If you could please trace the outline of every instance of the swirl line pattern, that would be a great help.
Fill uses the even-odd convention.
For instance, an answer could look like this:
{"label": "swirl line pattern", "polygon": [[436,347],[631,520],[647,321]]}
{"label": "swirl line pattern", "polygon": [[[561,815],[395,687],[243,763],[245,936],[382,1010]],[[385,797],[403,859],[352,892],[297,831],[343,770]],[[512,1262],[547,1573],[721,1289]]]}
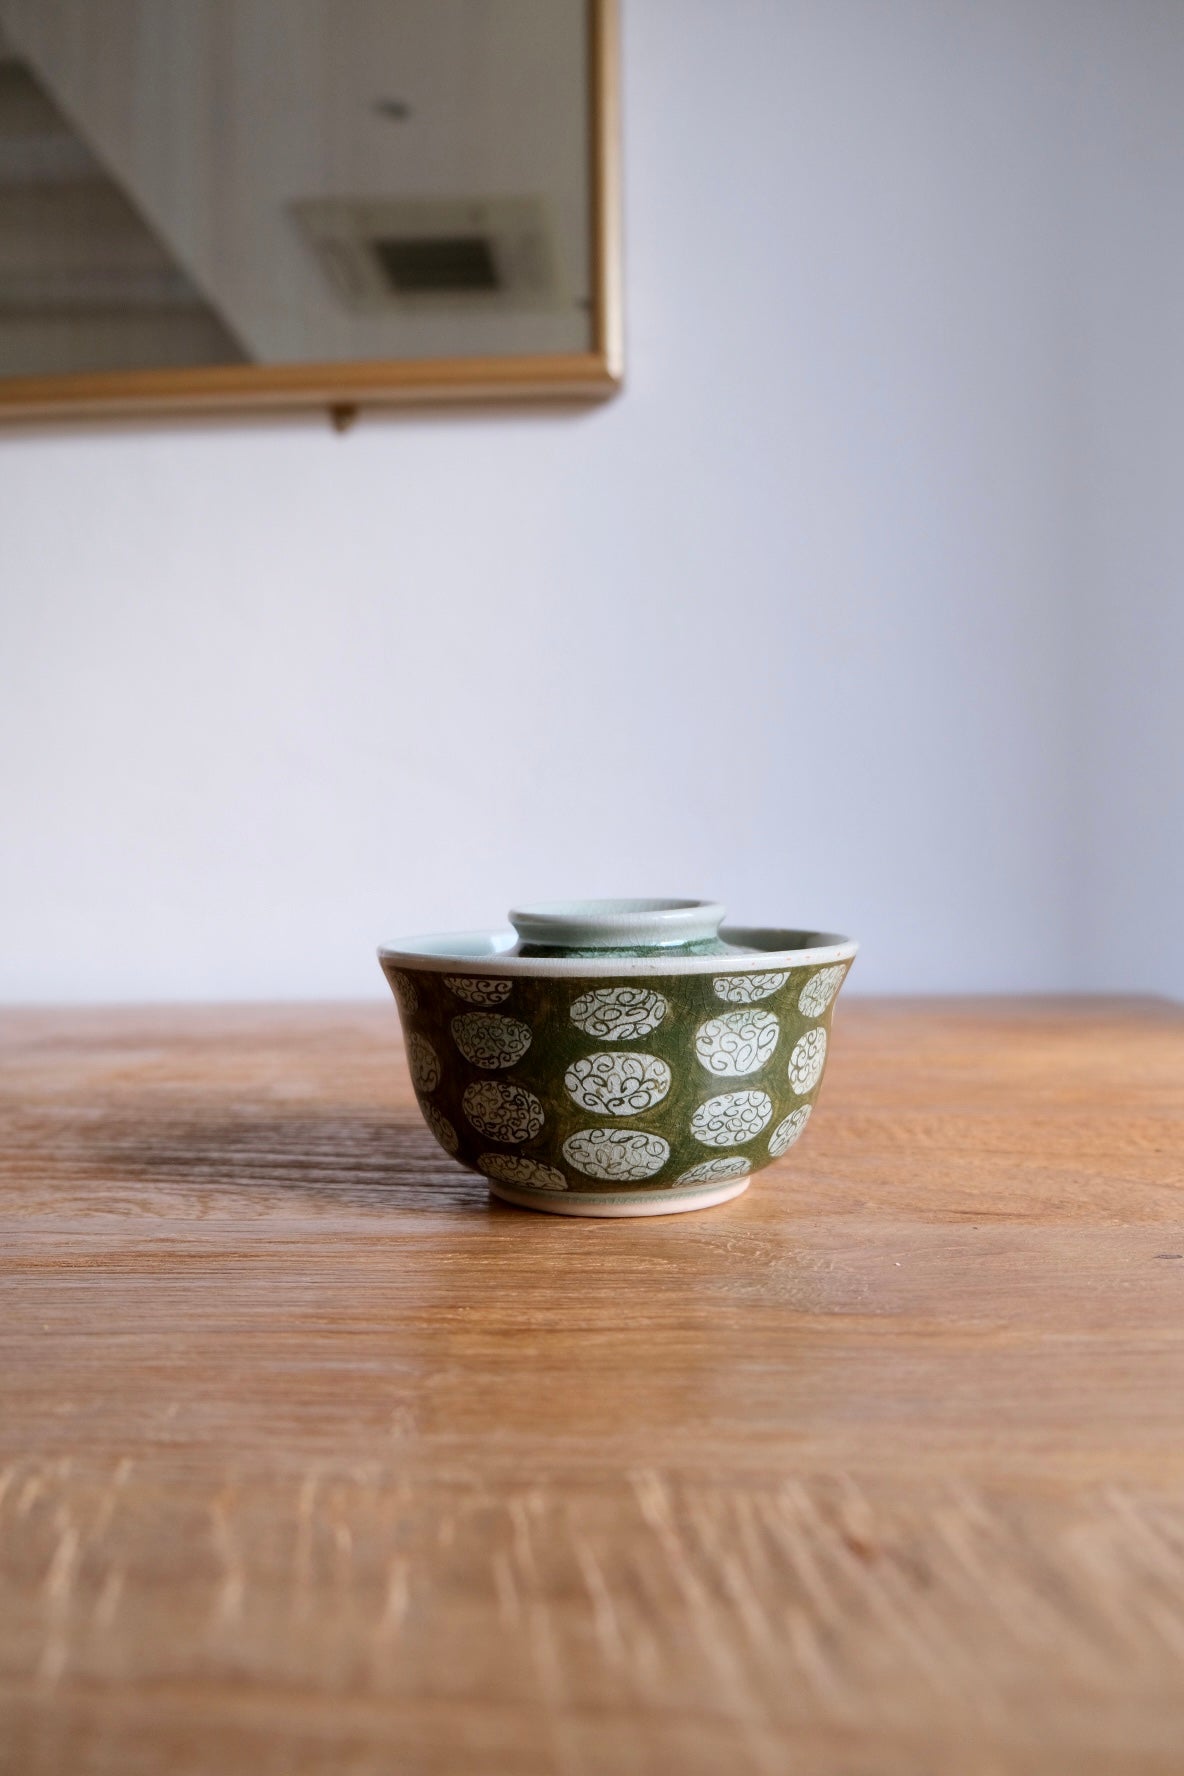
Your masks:
{"label": "swirl line pattern", "polygon": [[825,1028],[818,1026],[805,1032],[795,1045],[791,1053],[788,1068],[788,1079],[795,1093],[805,1095],[813,1089],[820,1079],[825,1061],[827,1045],[827,1036]]}
{"label": "swirl line pattern", "polygon": [[661,1169],[670,1154],[669,1144],[659,1136],[633,1130],[597,1128],[575,1132],[563,1143],[563,1154],[572,1166],[584,1174],[598,1179],[623,1182],[633,1182],[648,1178]]}
{"label": "swirl line pattern", "polygon": [[671,1069],[662,1059],[648,1054],[603,1052],[578,1059],[565,1073],[565,1084],[570,1096],[580,1108],[597,1114],[619,1116],[641,1114],[662,1100],[671,1088]]}
{"label": "swirl line pattern", "polygon": [[831,1004],[845,976],[846,968],[845,964],[836,964],[824,968],[812,975],[803,988],[799,998],[799,1009],[806,1017],[813,1018],[821,1016]]}
{"label": "swirl line pattern", "polygon": [[642,987],[607,987],[588,991],[574,1001],[570,1009],[571,1019],[584,1033],[600,1040],[627,1041],[635,1040],[654,1031],[668,1013],[668,1003],[658,992]]}
{"label": "swirl line pattern", "polygon": [[453,1037],[462,1054],[475,1065],[487,1069],[503,1069],[514,1065],[526,1052],[532,1042],[532,1033],[528,1025],[512,1017],[485,1011],[476,1011],[455,1016],[450,1026]]}
{"label": "swirl line pattern", "polygon": [[413,979],[403,970],[391,970],[388,978],[400,1009],[405,1016],[410,1017],[418,1010],[419,996]]}
{"label": "swirl line pattern", "polygon": [[444,976],[444,983],[456,996],[475,1006],[488,1007],[501,1003],[510,994],[513,984],[511,980],[462,975],[458,976]]}
{"label": "swirl line pattern", "polygon": [[736,1146],[745,1143],[761,1133],[771,1118],[773,1105],[768,1094],[758,1089],[721,1094],[708,1100],[697,1108],[691,1119],[690,1132],[703,1145],[717,1147]]}
{"label": "swirl line pattern", "polygon": [[783,986],[789,978],[788,972],[763,972],[730,975],[713,979],[713,989],[718,999],[730,1004],[751,1004],[769,997]]}
{"label": "swirl line pattern", "polygon": [[708,1072],[721,1077],[739,1077],[757,1071],[770,1060],[778,1041],[780,1030],[778,1019],[771,1011],[757,1009],[727,1012],[705,1022],[696,1033],[695,1046],[700,1063]]}
{"label": "swirl line pattern", "polygon": [[510,1143],[530,1139],[538,1133],[544,1122],[544,1109],[538,1098],[524,1087],[511,1083],[483,1080],[467,1086],[462,1097],[462,1107],[467,1120],[481,1134],[492,1140]]}
{"label": "swirl line pattern", "polygon": [[680,1175],[676,1182],[684,1185],[705,1182],[723,1181],[747,1175],[751,1170],[751,1162],[738,1154],[706,1160],[692,1167]]}
{"label": "swirl line pattern", "polygon": [[442,1148],[451,1155],[455,1155],[459,1145],[459,1138],[453,1124],[428,1100],[421,1098],[419,1104],[421,1112],[432,1133]]}
{"label": "swirl line pattern", "polygon": [[414,1032],[407,1037],[407,1058],[413,1084],[417,1093],[429,1093],[435,1090],[441,1079],[441,1064],[435,1048],[424,1036]]}
{"label": "swirl line pattern", "polygon": [[769,1138],[768,1151],[774,1160],[794,1145],[801,1136],[810,1117],[812,1106],[807,1104],[793,1111],[780,1122]]}
{"label": "swirl line pattern", "polygon": [[478,1166],[487,1176],[502,1182],[524,1188],[536,1188],[553,1191],[567,1190],[568,1182],[562,1171],[555,1167],[531,1158],[507,1154],[487,1153],[478,1158]]}

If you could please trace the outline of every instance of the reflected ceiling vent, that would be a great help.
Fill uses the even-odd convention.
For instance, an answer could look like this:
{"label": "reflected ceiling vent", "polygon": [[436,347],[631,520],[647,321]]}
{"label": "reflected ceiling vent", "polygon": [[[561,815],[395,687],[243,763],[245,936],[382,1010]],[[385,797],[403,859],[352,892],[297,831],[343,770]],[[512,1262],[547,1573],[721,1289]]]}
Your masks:
{"label": "reflected ceiling vent", "polygon": [[342,199],[308,200],[292,204],[293,217],[339,300],[350,309],[371,312],[384,310],[453,311],[460,305],[485,312],[556,309],[566,305],[544,199],[538,197],[440,200]]}

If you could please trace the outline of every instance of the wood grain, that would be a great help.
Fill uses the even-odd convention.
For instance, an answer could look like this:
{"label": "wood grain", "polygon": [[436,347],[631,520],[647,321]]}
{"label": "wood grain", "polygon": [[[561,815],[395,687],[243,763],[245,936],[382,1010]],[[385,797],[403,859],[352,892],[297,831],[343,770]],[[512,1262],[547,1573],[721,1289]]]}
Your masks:
{"label": "wood grain", "polygon": [[465,1776],[819,1772],[821,1776],[1180,1773],[1184,1758],[1184,1016],[1156,1002],[855,1002],[838,1010],[832,1063],[809,1137],[732,1205],[647,1223],[560,1220],[503,1207],[437,1151],[414,1111],[388,1006],[11,1012],[0,1023],[0,1769],[6,1772],[455,1773]]}

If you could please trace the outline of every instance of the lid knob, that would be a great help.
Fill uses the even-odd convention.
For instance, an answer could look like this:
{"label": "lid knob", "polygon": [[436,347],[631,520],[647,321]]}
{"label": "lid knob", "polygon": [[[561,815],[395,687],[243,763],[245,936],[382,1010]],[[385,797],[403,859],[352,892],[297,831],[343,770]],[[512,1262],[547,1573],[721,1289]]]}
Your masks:
{"label": "lid knob", "polygon": [[721,903],[686,899],[606,899],[533,903],[510,911],[509,918],[522,944],[557,950],[625,950],[635,948],[678,947],[714,941],[726,910]]}

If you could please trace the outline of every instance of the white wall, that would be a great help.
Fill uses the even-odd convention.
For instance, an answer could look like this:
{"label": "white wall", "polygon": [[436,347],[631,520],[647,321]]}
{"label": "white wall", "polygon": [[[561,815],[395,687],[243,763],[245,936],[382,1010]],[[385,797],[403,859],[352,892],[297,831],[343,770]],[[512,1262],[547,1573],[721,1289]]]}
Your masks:
{"label": "white wall", "polygon": [[1135,8],[1133,32],[1124,7],[1099,8],[1091,30],[1095,59],[1106,69],[1106,104],[1086,101],[1078,200],[1077,350],[1081,403],[1077,418],[1080,485],[1076,616],[1081,624],[1080,758],[1083,820],[1080,908],[1084,983],[1106,989],[1140,988],[1184,997],[1184,232],[1180,220],[1184,164],[1184,7],[1167,3]]}
{"label": "white wall", "polygon": [[[1184,967],[1130,959],[1128,924],[1162,930],[1175,903],[1133,863],[1108,874],[1102,857],[1115,822],[1161,880],[1181,837],[1164,809],[1124,813],[1144,751],[1172,750],[1162,791],[1179,797],[1180,720],[1166,649],[1181,531],[1159,443],[1179,445],[1179,285],[1155,285],[1177,211],[1184,10],[1148,0],[1013,0],[1008,4],[626,0],[628,392],[598,412],[372,419],[340,440],[319,420],[32,432],[0,438],[0,809],[3,996],[57,998],[347,994],[381,989],[371,947],[383,935],[495,921],[513,898],[579,892],[718,893],[744,921],[818,921],[859,934],[864,990],[1024,989],[1139,984],[1184,988]],[[1154,347],[1107,351],[1135,314],[1176,360],[1156,387]],[[1136,302],[1128,286],[1081,287],[1114,253],[1138,261]],[[1138,616],[1110,668],[1132,546],[1137,554]],[[1089,140],[1099,128],[1124,144],[1120,171]],[[1137,460],[1108,437],[1115,403]]]}

